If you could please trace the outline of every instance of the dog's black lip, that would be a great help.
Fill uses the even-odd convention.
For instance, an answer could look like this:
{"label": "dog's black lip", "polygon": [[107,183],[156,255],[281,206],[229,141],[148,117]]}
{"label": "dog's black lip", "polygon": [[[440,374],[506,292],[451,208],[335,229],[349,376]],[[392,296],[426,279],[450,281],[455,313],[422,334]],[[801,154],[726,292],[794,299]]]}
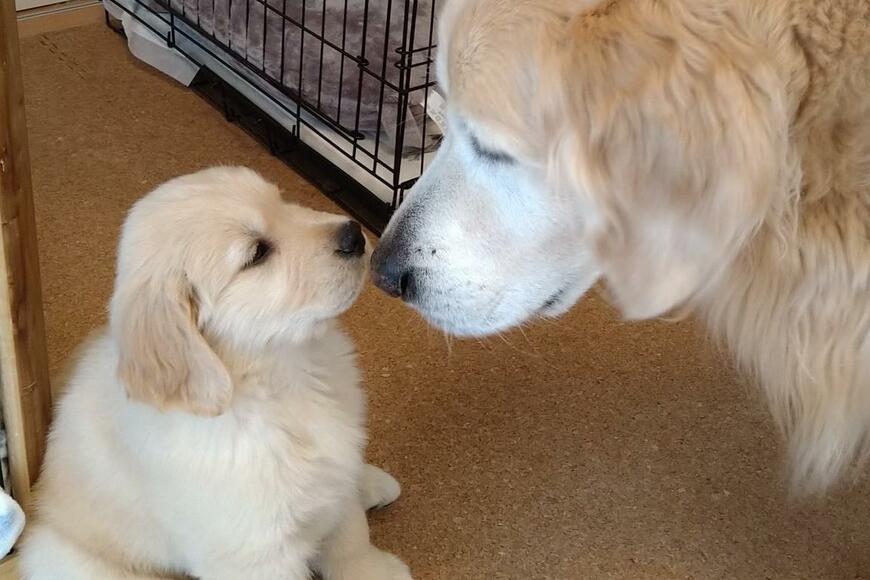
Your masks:
{"label": "dog's black lip", "polygon": [[544,302],[540,309],[541,310],[545,310],[555,305],[562,297],[566,293],[567,288],[562,288],[556,292],[549,298]]}

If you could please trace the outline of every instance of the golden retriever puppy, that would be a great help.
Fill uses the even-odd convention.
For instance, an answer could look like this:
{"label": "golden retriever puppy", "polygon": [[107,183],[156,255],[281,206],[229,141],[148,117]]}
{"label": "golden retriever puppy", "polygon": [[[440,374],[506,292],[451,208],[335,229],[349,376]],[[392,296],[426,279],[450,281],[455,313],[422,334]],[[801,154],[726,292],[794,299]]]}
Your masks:
{"label": "golden retriever puppy", "polygon": [[388,504],[399,497],[399,484],[386,473],[363,462],[366,412],[353,345],[334,319],[353,304],[367,275],[366,240],[357,223],[283,202],[276,187],[244,168],[214,168],[168,181],[133,206],[122,232],[109,329],[85,347],[58,409],[37,494],[37,519],[22,545],[22,567],[26,580],[135,580],[190,576],[203,580],[306,580],[312,567],[327,580],[410,580],[406,565],[369,544],[365,509]]}
{"label": "golden retriever puppy", "polygon": [[375,280],[384,290],[405,300],[436,325],[458,334],[483,335],[567,310],[600,278],[625,316],[641,320],[673,311],[696,313],[729,344],[741,364],[763,384],[774,417],[788,438],[795,481],[807,490],[824,490],[870,452],[870,2],[857,0],[449,0],[440,22],[438,73],[447,95],[449,134],[440,151],[391,222],[373,259]]}

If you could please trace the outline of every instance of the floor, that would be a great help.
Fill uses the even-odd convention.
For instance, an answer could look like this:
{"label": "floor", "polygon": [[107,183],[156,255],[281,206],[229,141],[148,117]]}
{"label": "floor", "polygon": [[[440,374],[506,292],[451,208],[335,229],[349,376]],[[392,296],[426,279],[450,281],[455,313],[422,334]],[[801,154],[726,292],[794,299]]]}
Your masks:
{"label": "floor", "polygon": [[[791,502],[781,483],[781,444],[757,396],[691,322],[634,324],[621,323],[604,301],[591,296],[562,321],[483,342],[448,342],[402,305],[368,289],[346,322],[359,343],[371,402],[371,459],[394,473],[405,486],[401,501],[372,520],[374,540],[408,560],[418,580],[715,578],[838,579],[870,578],[870,485],[859,483],[820,502]],[[320,194],[189,91],[141,65],[128,55],[122,39],[98,25],[24,40],[23,55],[51,361],[56,372],[84,336],[103,321],[112,282],[116,237],[126,209],[135,199],[167,178],[218,163],[249,164],[282,186],[290,198],[320,208],[332,207]]]}

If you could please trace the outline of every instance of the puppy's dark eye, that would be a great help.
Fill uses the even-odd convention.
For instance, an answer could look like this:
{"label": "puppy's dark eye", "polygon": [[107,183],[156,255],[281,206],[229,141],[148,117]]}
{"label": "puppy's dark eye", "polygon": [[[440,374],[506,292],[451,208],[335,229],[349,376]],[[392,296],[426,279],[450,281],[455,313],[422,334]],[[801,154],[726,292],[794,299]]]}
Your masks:
{"label": "puppy's dark eye", "polygon": [[253,254],[248,262],[245,266],[247,268],[257,266],[263,263],[271,254],[273,250],[271,243],[266,240],[260,239],[256,243]]}

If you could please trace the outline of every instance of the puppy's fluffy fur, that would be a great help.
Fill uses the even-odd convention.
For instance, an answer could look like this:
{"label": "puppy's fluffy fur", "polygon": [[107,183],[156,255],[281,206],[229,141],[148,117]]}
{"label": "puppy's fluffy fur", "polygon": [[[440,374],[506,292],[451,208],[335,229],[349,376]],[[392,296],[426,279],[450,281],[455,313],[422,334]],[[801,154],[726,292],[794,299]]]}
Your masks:
{"label": "puppy's fluffy fur", "polygon": [[121,239],[110,329],[86,346],[58,409],[38,490],[37,520],[22,546],[22,567],[27,580],[136,580],[189,576],[205,580],[304,580],[313,566],[328,580],[409,580],[405,564],[370,545],[364,509],[390,503],[399,496],[399,484],[383,471],[363,463],[365,403],[352,344],[333,320],[355,301],[365,277],[367,259],[361,252],[338,252],[341,228],[348,220],[283,203],[276,188],[248,169],[217,168],[172,180],[143,198],[129,214]]}
{"label": "puppy's fluffy fur", "polygon": [[741,364],[761,380],[774,417],[788,438],[796,482],[810,489],[823,490],[870,453],[870,2],[860,0],[450,0],[442,13],[439,46],[439,82],[448,95],[449,137],[392,222],[374,256],[376,282],[410,302],[432,322],[455,333],[478,335],[498,331],[539,315],[554,316],[566,311],[601,277],[625,316],[645,319],[676,309],[695,312],[729,343]]}

